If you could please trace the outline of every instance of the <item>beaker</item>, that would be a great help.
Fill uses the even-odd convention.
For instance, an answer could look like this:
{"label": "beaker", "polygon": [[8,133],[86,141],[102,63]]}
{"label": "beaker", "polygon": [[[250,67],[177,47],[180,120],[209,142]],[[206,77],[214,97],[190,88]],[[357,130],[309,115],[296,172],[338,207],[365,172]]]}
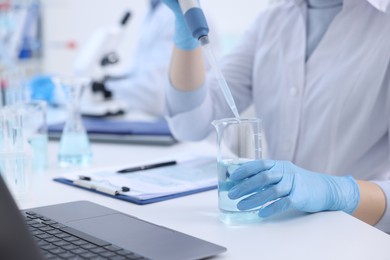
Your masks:
{"label": "beaker", "polygon": [[27,92],[25,70],[18,68],[8,68],[3,70],[2,71],[0,67],[0,83],[1,99],[0,103],[4,106],[8,106],[22,103],[26,102],[28,94]]}
{"label": "beaker", "polygon": [[47,105],[45,101],[39,100],[33,100],[20,105],[23,111],[24,121],[24,135],[31,147],[32,151],[32,168],[34,172],[42,172],[47,168],[48,164],[48,141],[47,118]]}
{"label": "beaker", "polygon": [[60,140],[60,145],[58,155],[58,160],[61,167],[76,166],[88,166],[92,160],[92,153],[89,139],[81,118],[80,107],[80,100],[84,88],[89,87],[90,81],[89,79],[80,77],[67,77],[65,78],[55,78],[54,82],[59,85],[63,92],[67,107],[67,117]]}
{"label": "beaker", "polygon": [[257,214],[258,209],[246,211],[240,211],[237,207],[237,203],[244,198],[232,200],[228,197],[228,191],[238,183],[231,181],[229,177],[238,167],[244,163],[249,161],[261,159],[262,155],[261,138],[261,121],[257,118],[224,118],[226,119],[216,120],[212,122],[217,132],[218,154],[217,158],[218,172],[218,201],[220,213],[220,219],[224,222],[230,224],[257,221],[260,219]]}
{"label": "beaker", "polygon": [[17,105],[13,105],[0,108],[0,173],[6,182],[13,196],[18,200],[27,198],[29,187],[30,189],[31,171],[31,151],[26,139],[23,126],[25,122],[23,110]]}

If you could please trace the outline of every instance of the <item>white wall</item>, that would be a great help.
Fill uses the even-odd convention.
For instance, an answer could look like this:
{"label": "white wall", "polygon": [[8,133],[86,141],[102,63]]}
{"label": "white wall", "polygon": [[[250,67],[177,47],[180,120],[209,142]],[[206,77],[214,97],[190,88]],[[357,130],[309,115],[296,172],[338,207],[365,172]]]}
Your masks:
{"label": "white wall", "polygon": [[[119,52],[121,56],[131,59],[135,46],[135,39],[137,36],[137,30],[149,4],[149,0],[42,0],[43,9],[44,59],[43,71],[49,73],[55,73],[66,74],[70,72],[73,63],[78,51],[96,29],[113,24],[118,22],[126,10],[132,11],[132,17],[126,29],[127,30],[126,37],[120,47]],[[225,52],[233,46],[239,36],[254,18],[258,12],[267,6],[269,0],[247,0],[243,1],[231,0],[202,0],[202,6],[208,10],[208,15],[212,15],[215,24],[221,37],[222,52]],[[69,48],[69,42],[74,42],[77,48]]]}

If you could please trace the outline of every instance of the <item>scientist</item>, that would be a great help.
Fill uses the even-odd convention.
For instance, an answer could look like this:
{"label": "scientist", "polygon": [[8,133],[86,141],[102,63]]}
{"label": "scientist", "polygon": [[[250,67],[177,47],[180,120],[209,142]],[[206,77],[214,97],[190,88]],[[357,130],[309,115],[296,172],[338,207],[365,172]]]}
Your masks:
{"label": "scientist", "polygon": [[[277,200],[259,211],[260,217],[269,217],[291,209],[307,212],[342,210],[386,232],[390,232],[390,208],[386,202],[390,202],[390,36],[390,0],[286,0],[262,12],[246,32],[236,48],[220,64],[240,112],[253,104],[257,115],[262,119],[267,146],[266,157],[274,160],[260,160],[243,164],[230,178],[241,182],[229,191],[229,198],[236,199],[248,194],[254,193],[239,203],[238,208],[244,210],[257,207],[265,203]],[[166,99],[170,126],[178,139],[197,140],[204,138],[212,129],[211,120],[233,116],[222,95],[215,79],[206,77],[200,47],[187,31],[176,0],[163,0],[176,15],[175,44],[170,71],[170,84]]]}

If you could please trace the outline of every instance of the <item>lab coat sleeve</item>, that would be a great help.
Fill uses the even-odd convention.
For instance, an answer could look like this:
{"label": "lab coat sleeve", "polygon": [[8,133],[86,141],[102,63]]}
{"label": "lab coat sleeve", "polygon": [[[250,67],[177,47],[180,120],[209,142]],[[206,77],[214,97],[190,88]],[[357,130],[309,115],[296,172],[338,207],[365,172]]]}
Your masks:
{"label": "lab coat sleeve", "polygon": [[[202,101],[200,105],[188,111],[180,113],[174,115],[170,114],[169,104],[167,104],[167,116],[166,118],[172,133],[175,138],[180,141],[197,141],[206,138],[207,133],[211,132],[212,128],[211,121],[213,120],[213,116],[210,112],[212,108],[211,105],[212,102],[207,92],[206,95]],[[189,92],[188,95],[192,95]]]}
{"label": "lab coat sleeve", "polygon": [[[207,93],[206,89],[204,85],[193,91],[184,91],[178,90],[172,87],[168,87],[166,91],[168,92],[166,97],[167,101],[167,107],[169,114],[173,114],[173,115],[189,111],[199,106],[203,101]],[[174,104],[172,108],[168,104]]]}
{"label": "lab coat sleeve", "polygon": [[[206,138],[213,129],[211,124],[212,120],[228,117],[235,117],[226,102],[216,79],[210,71],[207,75],[204,87],[207,93],[204,97],[204,100],[197,107],[181,113],[169,113],[173,111],[179,111],[178,104],[173,103],[174,98],[166,97],[167,105],[170,109],[167,114],[167,119],[173,133],[178,140],[200,140]],[[258,34],[256,24],[256,22],[244,35],[232,52],[223,59],[220,64],[227,83],[231,91],[236,103],[237,109],[241,112],[251,105],[252,97],[252,80],[253,60],[255,55],[256,38]],[[187,97],[182,97],[190,102],[191,98],[189,94]],[[167,91],[167,94],[171,95],[172,91]],[[172,87],[168,80],[168,87]],[[193,94],[198,95],[195,91]]]}
{"label": "lab coat sleeve", "polygon": [[[382,190],[384,192],[386,200],[386,208],[384,213],[381,219],[375,226],[377,228],[385,232],[390,234],[390,179],[388,180],[373,181],[373,183],[377,184]],[[387,126],[388,143],[389,151],[390,149],[390,91],[388,91],[387,96],[387,105],[386,109],[387,120],[388,128]],[[390,65],[387,70],[387,73],[390,74]],[[390,84],[387,89],[390,90]],[[390,162],[390,155],[388,159]],[[387,170],[390,171],[390,169]]]}
{"label": "lab coat sleeve", "polygon": [[390,181],[377,181],[373,182],[376,183],[383,191],[385,195],[386,199],[386,209],[384,214],[380,221],[375,225],[375,227],[385,232],[390,234],[390,205],[389,207],[390,199]]}
{"label": "lab coat sleeve", "polygon": [[[197,136],[192,133],[203,133],[202,128],[206,128],[210,126],[204,125],[201,123],[210,121],[203,118],[196,119],[198,114],[202,114],[207,115],[207,109],[210,109],[206,106],[200,106],[206,99],[207,92],[205,86],[202,86],[196,90],[187,92],[188,91],[181,91],[174,88],[167,84],[167,93],[166,98],[167,102],[166,107],[166,115],[168,115],[167,120],[173,135],[179,140],[183,141],[187,140],[190,141],[194,141],[204,138],[201,136]],[[192,125],[192,131],[186,131],[186,129],[181,129],[181,127],[186,128],[186,124],[180,124],[180,121],[185,121],[186,117],[195,119],[190,122],[198,122],[193,124]],[[177,115],[171,117],[169,115]],[[170,104],[174,107],[172,109]]]}

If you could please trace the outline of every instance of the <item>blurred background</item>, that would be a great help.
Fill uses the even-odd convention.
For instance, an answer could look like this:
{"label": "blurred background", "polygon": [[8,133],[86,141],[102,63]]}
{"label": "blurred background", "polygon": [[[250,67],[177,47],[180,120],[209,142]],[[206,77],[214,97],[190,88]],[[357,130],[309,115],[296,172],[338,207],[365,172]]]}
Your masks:
{"label": "blurred background", "polygon": [[[125,11],[131,11],[131,18],[125,30],[124,38],[117,50],[120,57],[126,57],[126,61],[130,62],[135,50],[136,40],[139,34],[138,30],[149,7],[149,1],[145,0],[20,0],[0,0],[0,34],[2,42],[0,46],[2,51],[6,49],[4,42],[8,34],[13,31],[12,43],[13,47],[8,47],[15,51],[19,65],[29,67],[28,73],[57,73],[61,74],[68,73],[71,69],[79,51],[83,45],[97,29],[117,23]],[[212,17],[214,23],[218,31],[222,53],[227,52],[234,44],[259,11],[275,0],[246,0],[244,5],[241,1],[221,0],[213,0],[211,1],[201,1],[202,5]],[[119,71],[126,63],[122,63],[117,66]],[[2,63],[6,62],[2,57]]]}
{"label": "blurred background", "polygon": [[[176,142],[164,118],[165,92],[164,84],[167,77],[171,53],[173,46],[174,17],[171,11],[160,2],[154,7],[155,0],[0,0],[0,160],[0,171],[6,174],[9,183],[26,183],[24,176],[31,162],[37,162],[32,167],[40,172],[48,167],[48,139],[59,140],[58,159],[60,166],[77,165],[88,165],[93,159],[89,140],[111,142],[115,139],[124,144],[124,133],[128,143],[159,144],[170,145]],[[244,2],[228,0],[204,0],[200,2],[210,25],[210,37],[219,57],[230,51],[260,11],[279,0],[248,0]],[[24,185],[14,188],[25,190]],[[98,133],[96,138],[90,133]]]}

